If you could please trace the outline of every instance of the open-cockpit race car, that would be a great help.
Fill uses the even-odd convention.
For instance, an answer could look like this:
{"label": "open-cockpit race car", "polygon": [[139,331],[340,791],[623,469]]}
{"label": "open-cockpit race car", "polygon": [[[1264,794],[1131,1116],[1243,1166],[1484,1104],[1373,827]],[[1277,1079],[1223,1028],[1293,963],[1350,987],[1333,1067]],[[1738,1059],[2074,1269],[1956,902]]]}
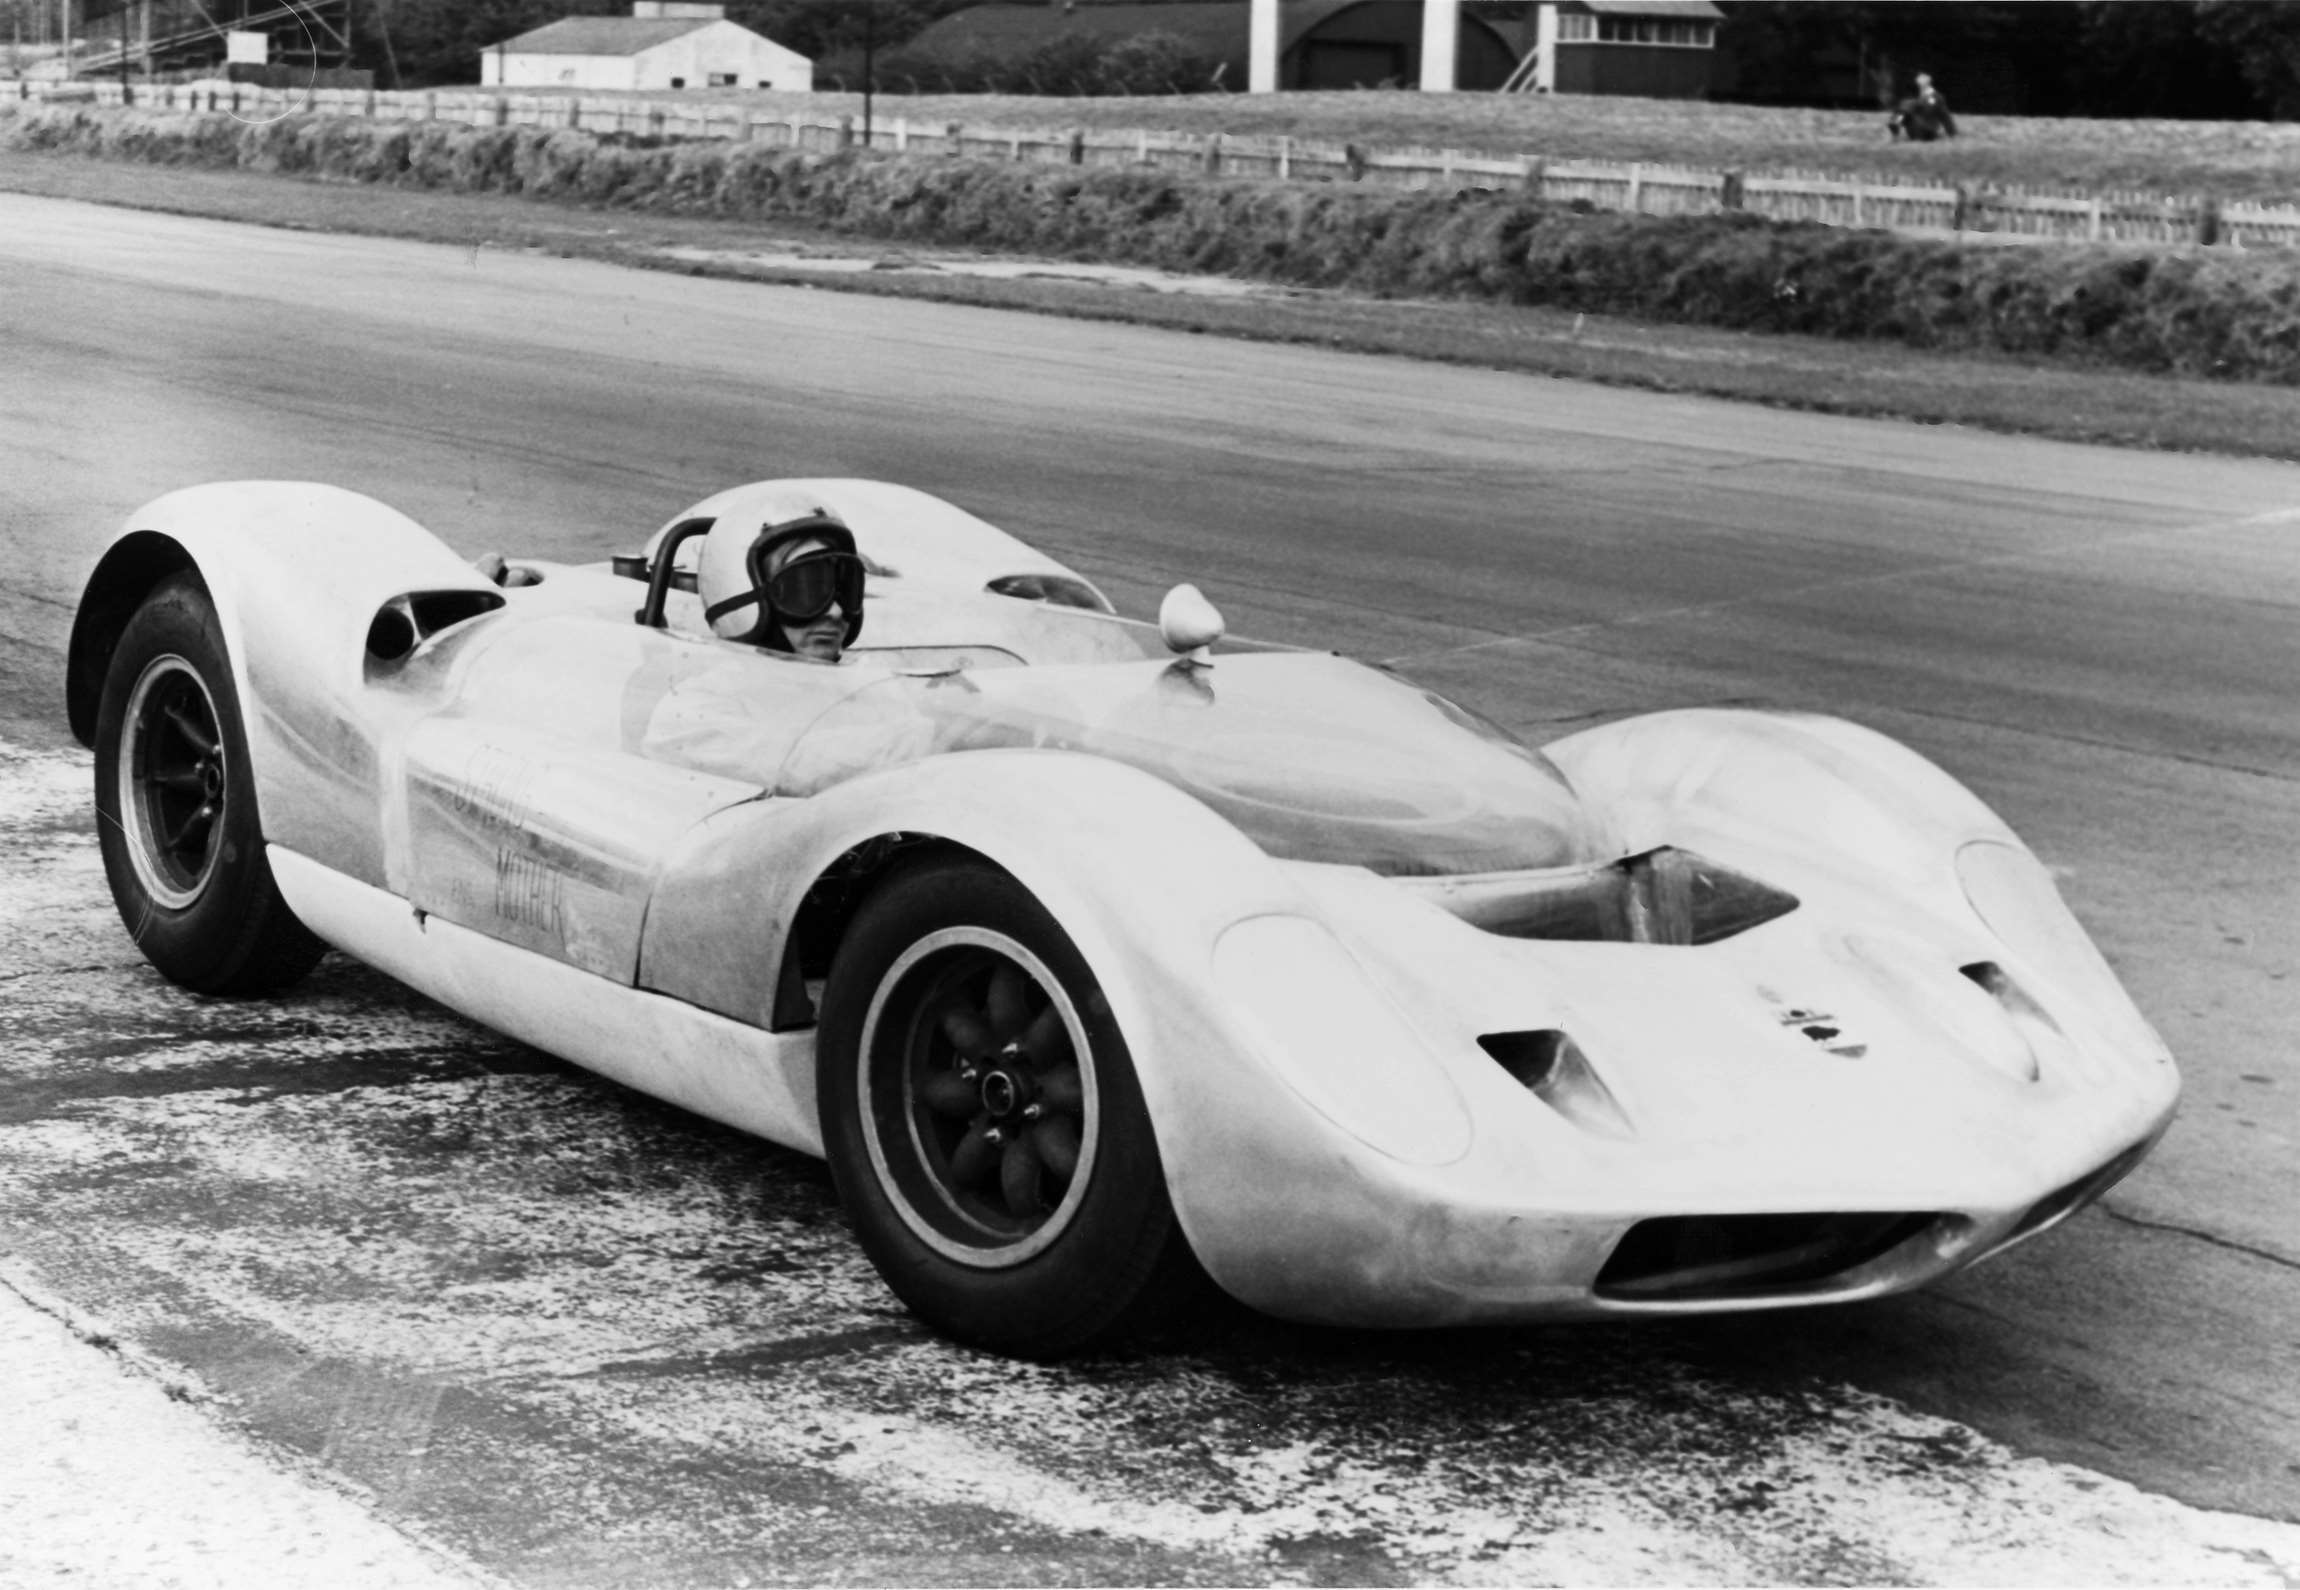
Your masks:
{"label": "open-cockpit race car", "polygon": [[[1864,1298],[1913,1287],[2039,1233],[2096,1197],[2143,1158],[2174,1111],[2177,1070],[2029,849],[1973,795],[1911,750],[1839,719],[1749,710],[1674,710],[1591,727],[1536,750],[1424,688],[1331,654],[1229,643],[1211,606],[1180,586],[1155,625],[1121,619],[1090,581],[950,503],[888,483],[810,479],[739,486],[681,513],[638,553],[595,566],[524,563],[499,585],[406,517],[364,496],[310,483],[222,483],[169,494],[132,515],[89,579],[69,648],[69,721],[94,752],[103,859],[127,929],[164,975],[211,994],[284,989],[333,945],[486,1025],[643,1091],[828,1161],[860,1241],[897,1295],[958,1339],[1039,1357],[1105,1344],[1184,1308],[1208,1279],[1251,1307],[1298,1320],[1388,1326],[1741,1310]],[[743,565],[794,510],[850,532],[856,565],[806,598],[861,607],[835,667],[706,620],[697,571]]]}

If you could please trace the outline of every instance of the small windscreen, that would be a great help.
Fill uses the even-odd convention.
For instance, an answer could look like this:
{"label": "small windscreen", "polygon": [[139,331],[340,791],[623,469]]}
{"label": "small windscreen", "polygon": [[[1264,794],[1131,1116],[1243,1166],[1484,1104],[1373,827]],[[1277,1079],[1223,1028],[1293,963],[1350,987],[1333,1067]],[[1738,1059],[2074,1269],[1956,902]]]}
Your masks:
{"label": "small windscreen", "polygon": [[1024,748],[1081,751],[1135,766],[1196,797],[1278,858],[1356,865],[1394,876],[1448,875],[1558,866],[1599,859],[1600,842],[1564,776],[1539,753],[1419,688],[1329,655],[1294,653],[1228,656],[1209,669],[1154,662],[994,670],[930,679],[895,677],[856,692],[828,711],[799,738],[776,780],[778,794],[810,795],[878,768],[954,751]]}

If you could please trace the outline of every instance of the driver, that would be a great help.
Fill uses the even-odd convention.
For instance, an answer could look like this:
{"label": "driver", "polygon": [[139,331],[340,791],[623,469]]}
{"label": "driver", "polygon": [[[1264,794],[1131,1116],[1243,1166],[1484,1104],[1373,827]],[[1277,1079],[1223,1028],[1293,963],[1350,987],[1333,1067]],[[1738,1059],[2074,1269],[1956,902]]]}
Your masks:
{"label": "driver", "polygon": [[862,627],[865,567],[850,529],[831,510],[811,504],[752,531],[723,520],[707,534],[697,581],[706,619],[715,635],[818,663],[837,664]]}

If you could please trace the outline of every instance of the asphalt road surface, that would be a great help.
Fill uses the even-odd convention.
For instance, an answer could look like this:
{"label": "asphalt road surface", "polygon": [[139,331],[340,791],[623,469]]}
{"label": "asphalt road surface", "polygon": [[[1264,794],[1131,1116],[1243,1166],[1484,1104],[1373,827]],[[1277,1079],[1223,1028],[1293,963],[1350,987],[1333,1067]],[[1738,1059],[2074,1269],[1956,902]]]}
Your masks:
{"label": "asphalt road surface", "polygon": [[[2300,1136],[2300,469],[1822,418],[1398,361],[405,243],[300,235],[0,195],[0,1250],[39,1286],[197,1386],[211,1416],[357,1489],[373,1509],[514,1583],[1025,1582],[2292,1582],[2300,1569],[2300,1230],[2290,1180]],[[1650,1327],[1386,1336],[1299,1330],[1241,1316],[1158,1351],[1048,1370],[955,1352],[908,1321],[852,1249],[821,1171],[489,1036],[338,957],[281,1003],[203,1003],[161,984],[118,931],[93,854],[85,764],[61,726],[61,653],[77,588],[103,538],[140,500],[200,479],[309,477],[371,492],[466,550],[604,557],[724,484],[786,473],[892,477],[955,499],[1087,571],[1134,613],[1191,579],[1246,633],[1388,659],[1534,737],[1652,707],[1729,702],[1835,711],[1912,742],[1977,788],[2035,845],[2185,1066],[2184,1111],[2155,1158],[2099,1207],[2004,1259],[1912,1297],[1792,1315]]]}

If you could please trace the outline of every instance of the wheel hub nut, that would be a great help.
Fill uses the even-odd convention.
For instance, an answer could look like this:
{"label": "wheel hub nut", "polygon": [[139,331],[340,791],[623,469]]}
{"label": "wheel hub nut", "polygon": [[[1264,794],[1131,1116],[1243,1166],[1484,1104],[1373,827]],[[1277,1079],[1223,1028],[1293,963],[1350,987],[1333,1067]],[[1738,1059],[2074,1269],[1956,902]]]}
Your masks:
{"label": "wheel hub nut", "polygon": [[981,1095],[985,1108],[995,1117],[1002,1118],[1012,1113],[1019,1101],[1020,1090],[1013,1075],[1002,1069],[986,1073],[981,1084]]}

